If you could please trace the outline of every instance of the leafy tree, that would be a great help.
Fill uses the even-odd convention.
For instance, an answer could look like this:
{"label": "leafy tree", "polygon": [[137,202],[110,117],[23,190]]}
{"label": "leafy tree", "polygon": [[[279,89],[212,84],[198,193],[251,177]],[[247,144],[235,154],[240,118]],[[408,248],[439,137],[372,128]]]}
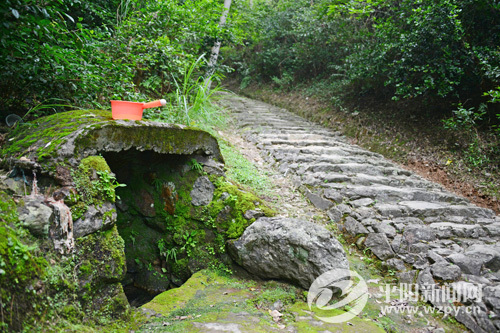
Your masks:
{"label": "leafy tree", "polygon": [[[8,0],[0,3],[0,16],[4,19],[0,29],[0,60],[2,64],[0,71],[0,98],[4,107],[1,116],[13,113],[35,117],[50,111],[59,111],[69,104],[78,107],[108,108],[110,99],[144,100],[166,94],[174,90],[174,82],[182,80],[185,68],[195,61],[200,55],[208,53],[216,40],[225,41],[237,38],[237,29],[230,23],[220,27],[219,20],[223,10],[222,4],[215,0],[186,1],[168,0],[153,1],[127,0],[97,0],[89,2],[77,0]],[[197,70],[202,74],[204,63],[200,62]],[[50,103],[53,108],[39,107]]]}

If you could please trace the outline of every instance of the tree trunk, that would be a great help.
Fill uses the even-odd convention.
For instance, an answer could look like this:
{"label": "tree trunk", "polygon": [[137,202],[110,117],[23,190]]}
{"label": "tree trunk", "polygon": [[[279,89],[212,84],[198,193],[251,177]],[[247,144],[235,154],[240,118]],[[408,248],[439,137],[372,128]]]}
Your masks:
{"label": "tree trunk", "polygon": [[[211,50],[211,53],[208,65],[208,69],[206,74],[206,78],[210,78],[214,73],[215,72],[215,68],[220,50],[221,42],[218,38]],[[219,27],[223,27],[225,25],[227,16],[228,15],[232,0],[224,0],[224,8],[225,8],[220,19],[219,26]]]}

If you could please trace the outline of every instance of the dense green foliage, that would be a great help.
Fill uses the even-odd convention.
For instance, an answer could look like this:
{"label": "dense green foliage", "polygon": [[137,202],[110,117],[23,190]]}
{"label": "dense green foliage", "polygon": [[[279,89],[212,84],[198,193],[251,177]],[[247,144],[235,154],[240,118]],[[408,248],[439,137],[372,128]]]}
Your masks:
{"label": "dense green foliage", "polygon": [[348,91],[357,96],[374,95],[383,99],[415,99],[424,106],[434,104],[441,106],[437,111],[447,111],[461,101],[466,107],[478,107],[482,103],[487,103],[488,120],[494,120],[499,110],[494,103],[499,93],[500,77],[500,5],[493,0],[385,1],[376,0],[366,1],[355,0],[313,1],[301,1],[259,2],[246,11],[252,30],[247,41],[248,46],[233,53],[233,62],[238,66],[244,85],[251,80],[271,80],[281,87],[286,87],[293,83],[323,80],[328,83],[328,94],[338,95]]}
{"label": "dense green foliage", "polygon": [[[29,112],[33,116],[64,109],[61,105],[70,105],[78,107],[108,108],[110,99],[143,100],[166,95],[175,90],[175,82],[183,81],[184,69],[194,62],[199,56],[208,52],[215,39],[236,41],[238,37],[231,20],[222,29],[218,25],[223,6],[216,0],[186,1],[164,0],[160,1],[112,0],[81,1],[77,0],[58,1],[8,0],[0,3],[0,15],[3,23],[0,27],[0,96],[2,103],[2,117],[14,112],[22,116]],[[203,71],[204,61],[196,62],[195,71],[200,75]],[[197,80],[195,74],[190,79]]]}
{"label": "dense green foliage", "polygon": [[286,1],[257,1],[254,6],[240,9],[248,23],[248,34],[243,46],[235,46],[229,53],[228,62],[237,69],[242,88],[253,82],[269,82],[282,91],[300,87],[328,101],[341,110],[346,110],[345,105],[379,105],[375,108],[411,111],[414,118],[436,123],[454,138],[468,168],[480,168],[494,173],[500,160],[498,144],[500,136],[500,5],[494,0],[452,0],[386,1],[336,0]]}

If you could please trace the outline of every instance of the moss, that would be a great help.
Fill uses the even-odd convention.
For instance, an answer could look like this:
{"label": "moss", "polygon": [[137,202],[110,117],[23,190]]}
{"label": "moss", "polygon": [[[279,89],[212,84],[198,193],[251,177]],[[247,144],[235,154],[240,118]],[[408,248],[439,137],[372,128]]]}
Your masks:
{"label": "moss", "polygon": [[79,271],[83,281],[91,277],[97,281],[120,281],[124,276],[126,268],[125,259],[124,242],[118,233],[116,226],[111,229],[106,231],[94,233],[77,239],[76,246],[78,251],[79,263]]}
{"label": "moss", "polygon": [[[260,209],[265,216],[274,216],[275,212],[265,204],[265,202],[252,193],[241,190],[236,186],[222,178],[218,178],[215,182],[216,186],[216,190],[214,195],[214,199],[209,206],[210,216],[217,219],[217,227],[224,232],[226,237],[229,239],[239,238],[245,230],[255,219],[248,220],[244,217],[244,213],[250,210]],[[218,215],[225,211],[227,213],[222,216]],[[224,193],[225,199],[223,200],[223,195]]]}
{"label": "moss", "polygon": [[101,156],[89,156],[81,160],[80,164],[84,169],[88,170],[92,170],[111,173],[111,170],[108,165],[105,159]]}
{"label": "moss", "polygon": [[10,196],[3,192],[0,192],[0,310],[2,313],[2,323],[0,323],[0,329],[18,330],[24,326],[26,321],[31,321],[30,317],[38,317],[43,307],[43,305],[37,309],[36,306],[40,301],[40,296],[33,292],[33,285],[37,284],[46,274],[45,270],[48,265],[47,261],[41,256],[37,254],[37,244],[31,239],[29,234],[19,226],[19,223],[16,205]]}
{"label": "moss", "polygon": [[[101,206],[106,201],[115,202],[116,197],[115,188],[122,185],[118,184],[107,163],[102,156],[91,156],[82,159],[77,169],[71,172],[76,189],[77,194],[71,198],[72,205],[71,208],[73,219],[76,220],[82,216],[90,205]],[[104,213],[103,220],[105,220],[113,214],[113,211]]]}
{"label": "moss", "polygon": [[[332,315],[331,311],[324,313],[316,309],[310,310],[307,304],[303,301],[301,291],[296,288],[274,281],[264,282],[249,281],[232,276],[226,277],[215,271],[205,270],[193,275],[182,287],[170,290],[159,295],[142,308],[153,310],[163,316],[157,319],[153,318],[147,323],[141,327],[142,331],[159,330],[166,332],[204,332],[210,326],[230,324],[236,326],[243,332],[270,332],[279,330],[269,313],[269,307],[278,300],[283,301],[283,307],[280,311],[283,315],[279,321],[290,331],[305,332],[321,332],[325,331],[340,332],[384,332],[371,320],[355,317],[349,321],[352,325],[345,323],[331,324],[318,320],[314,315]],[[185,316],[183,320],[174,320],[179,316]],[[168,326],[162,325],[165,321],[170,322]],[[342,309],[338,310],[338,314],[343,313]]]}
{"label": "moss", "polygon": [[315,307],[310,309],[306,302],[297,302],[287,310],[296,316],[311,316],[311,311],[314,318],[313,320],[298,320],[293,324],[298,330],[300,332],[320,332],[324,331],[341,332],[365,332],[369,333],[378,332],[386,332],[382,328],[370,319],[362,319],[356,316],[348,320],[352,325],[349,325],[345,322],[339,323],[332,323],[322,322],[321,326],[313,325],[312,326],[311,321],[319,321],[316,317],[325,317],[327,318],[345,313],[345,311],[339,309],[327,310],[321,310]]}
{"label": "moss", "polygon": [[66,137],[71,134],[83,124],[96,124],[105,121],[111,120],[111,114],[109,111],[89,110],[80,110],[78,111],[64,112],[40,118],[33,122],[19,125],[9,136],[9,139],[1,151],[1,156],[20,157],[26,155],[30,158],[35,158],[40,162],[56,155],[59,147],[67,141]]}
{"label": "moss", "polygon": [[191,300],[199,291],[204,289],[209,285],[218,284],[222,284],[226,281],[222,277],[212,274],[207,271],[201,271],[192,275],[190,279],[179,288],[169,290],[157,296],[150,302],[144,305],[143,308],[150,309],[167,317],[174,309],[181,307]]}

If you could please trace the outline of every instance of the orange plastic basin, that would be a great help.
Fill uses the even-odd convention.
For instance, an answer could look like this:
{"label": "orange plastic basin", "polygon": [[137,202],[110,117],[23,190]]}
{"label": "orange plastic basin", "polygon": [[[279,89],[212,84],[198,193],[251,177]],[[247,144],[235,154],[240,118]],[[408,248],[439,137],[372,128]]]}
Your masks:
{"label": "orange plastic basin", "polygon": [[150,102],[146,103],[125,101],[111,100],[112,116],[113,119],[119,119],[142,120],[143,110],[147,108],[160,107],[166,105],[166,101],[163,99]]}

